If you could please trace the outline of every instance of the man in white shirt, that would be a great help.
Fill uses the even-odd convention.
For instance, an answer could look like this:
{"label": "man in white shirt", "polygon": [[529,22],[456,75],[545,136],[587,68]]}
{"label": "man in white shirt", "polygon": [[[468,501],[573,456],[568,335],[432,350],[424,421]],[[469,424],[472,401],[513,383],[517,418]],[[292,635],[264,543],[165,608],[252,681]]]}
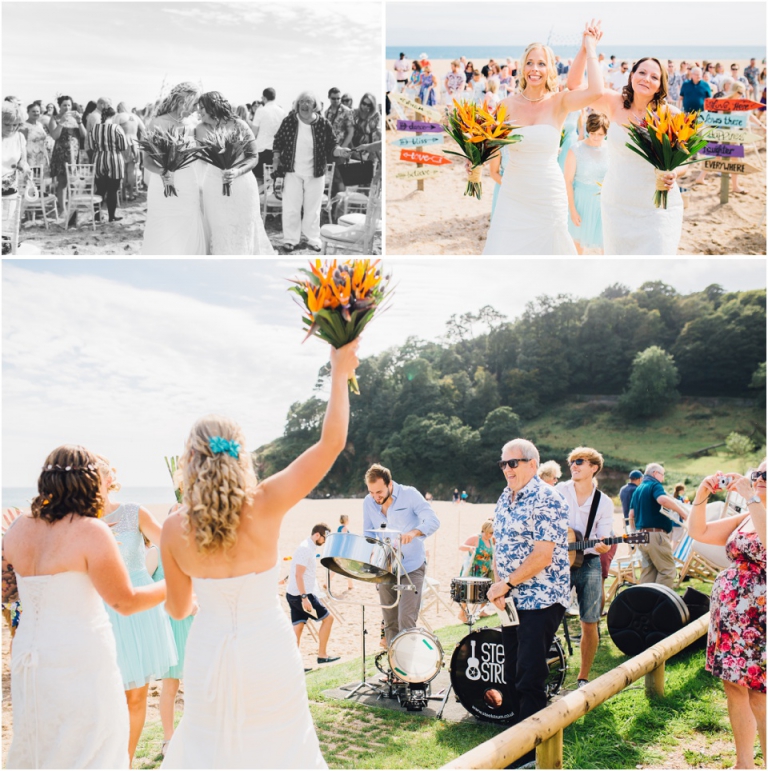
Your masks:
{"label": "man in white shirt", "polygon": [[[603,456],[591,447],[577,447],[567,456],[571,474],[571,480],[557,484],[555,488],[567,502],[569,511],[569,528],[580,533],[584,541],[610,537],[613,533],[613,504],[611,498],[597,490],[595,476],[603,469]],[[597,543],[594,547],[583,550],[583,563],[578,569],[571,568],[571,585],[576,588],[582,631],[580,646],[581,663],[577,680],[579,688],[588,683],[590,670],[598,647],[598,626],[601,612],[603,583],[600,554],[608,552],[610,548],[606,543]],[[595,517],[588,533],[587,529],[593,505],[595,509]]]}
{"label": "man in white shirt", "polygon": [[619,67],[611,71],[611,72],[608,76],[608,81],[611,89],[620,93],[624,87],[628,84],[629,74],[627,61],[622,61]]}
{"label": "man in white shirt", "polygon": [[333,617],[317,596],[318,588],[316,579],[317,551],[325,542],[327,534],[330,530],[327,525],[322,523],[314,526],[311,535],[299,544],[292,557],[286,595],[291,614],[291,619],[299,646],[304,627],[308,620],[320,621],[319,637],[318,664],[322,664],[337,661],[340,657],[329,657],[327,653],[327,645],[333,623]]}
{"label": "man in white shirt", "polygon": [[273,163],[273,143],[275,135],[286,115],[285,109],[275,103],[276,93],[275,88],[267,88],[263,90],[264,106],[257,111],[253,120],[252,125],[256,139],[256,148],[259,154],[258,163],[254,170],[255,176],[259,179],[263,179],[263,165]]}
{"label": "man in white shirt", "polygon": [[407,83],[411,67],[411,63],[405,59],[405,53],[400,52],[398,60],[394,62],[394,69],[398,92],[401,92]]}

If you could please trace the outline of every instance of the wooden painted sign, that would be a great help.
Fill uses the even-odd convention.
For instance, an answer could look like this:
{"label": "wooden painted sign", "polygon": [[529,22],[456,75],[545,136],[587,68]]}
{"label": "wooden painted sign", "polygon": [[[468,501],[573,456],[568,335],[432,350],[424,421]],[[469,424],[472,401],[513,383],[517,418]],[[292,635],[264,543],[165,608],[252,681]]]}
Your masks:
{"label": "wooden painted sign", "polygon": [[764,107],[761,103],[746,99],[721,99],[707,98],[704,105],[706,110],[721,112],[744,111],[749,111]]}
{"label": "wooden painted sign", "polygon": [[441,171],[437,168],[417,168],[410,171],[397,173],[394,177],[402,179],[415,179],[419,180],[438,175]]}
{"label": "wooden painted sign", "polygon": [[744,158],[744,147],[741,145],[710,143],[698,152],[703,155],[727,158],[733,157],[740,158]]}
{"label": "wooden painted sign", "polygon": [[704,161],[704,170],[718,172],[736,174],[751,174],[760,171],[758,168],[745,163],[731,160],[708,159]]}
{"label": "wooden painted sign", "polygon": [[441,117],[441,112],[431,107],[428,107],[398,92],[389,92],[390,100],[394,100],[401,105],[434,120],[439,120]]}
{"label": "wooden painted sign", "polygon": [[749,117],[747,113],[725,114],[710,112],[702,112],[701,114],[706,124],[719,127],[728,128],[746,128]]}
{"label": "wooden painted sign", "polygon": [[408,131],[430,133],[443,133],[443,128],[441,124],[437,123],[432,123],[420,121],[402,120],[397,120],[397,131]]}
{"label": "wooden painted sign", "polygon": [[439,136],[430,136],[424,136],[404,137],[389,143],[395,146],[402,147],[416,147],[442,143],[443,137]]}
{"label": "wooden painted sign", "polygon": [[712,142],[719,142],[733,144],[749,144],[757,142],[760,138],[758,135],[737,130],[721,129],[713,128],[707,130],[706,139]]}
{"label": "wooden painted sign", "polygon": [[400,160],[434,166],[448,165],[453,162],[441,155],[437,155],[413,150],[402,149],[400,152]]}

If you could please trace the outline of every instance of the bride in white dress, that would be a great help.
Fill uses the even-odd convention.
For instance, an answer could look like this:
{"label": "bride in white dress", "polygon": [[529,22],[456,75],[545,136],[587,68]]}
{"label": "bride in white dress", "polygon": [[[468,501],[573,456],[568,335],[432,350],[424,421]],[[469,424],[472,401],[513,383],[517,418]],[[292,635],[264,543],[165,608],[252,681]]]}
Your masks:
{"label": "bride in white dress", "polygon": [[[676,255],[682,232],[683,204],[676,175],[686,173],[686,166],[663,176],[668,192],[667,208],[656,208],[654,204],[656,181],[654,167],[626,146],[629,136],[626,126],[630,123],[639,124],[644,117],[649,104],[653,109],[666,102],[667,90],[667,73],[658,60],[652,57],[638,59],[632,68],[628,83],[621,92],[607,91],[590,105],[595,111],[604,113],[611,122],[607,133],[608,169],[602,185],[601,197],[604,249],[605,255]],[[586,52],[582,46],[569,72],[568,86],[575,89],[579,88]],[[672,113],[680,112],[675,106],[669,105]]]}
{"label": "bride in white dress", "polygon": [[[251,139],[243,160],[233,169],[223,171],[216,167],[204,162],[198,163],[202,176],[202,193],[204,225],[209,244],[209,253],[213,255],[273,255],[275,251],[266,233],[261,216],[258,184],[252,172],[258,160],[255,137],[249,125],[235,115],[228,101],[218,92],[212,91],[201,95],[198,102],[198,108],[201,121],[194,133],[199,142],[206,139],[214,129],[238,129]],[[231,195],[223,195],[223,185],[227,182],[231,183]]]}
{"label": "bride in white dress", "polygon": [[519,92],[503,100],[508,122],[521,127],[516,133],[522,134],[522,141],[504,148],[504,174],[483,254],[487,255],[576,254],[575,246],[568,230],[568,201],[564,178],[557,160],[562,127],[569,113],[579,110],[600,96],[604,87],[595,49],[600,27],[594,22],[586,27],[583,37],[583,44],[589,52],[587,59],[588,85],[584,90],[559,92],[554,55],[549,47],[539,43],[529,44],[524,53]]}
{"label": "bride in white dress", "polygon": [[[200,183],[198,177],[198,164],[194,163],[164,177],[160,168],[143,153],[144,167],[148,174],[147,212],[142,249],[142,255],[205,255],[206,251],[200,196]],[[195,111],[200,92],[194,83],[184,82],[175,86],[158,107],[157,116],[152,121],[148,129],[182,130],[187,134],[191,130],[182,122]],[[173,184],[179,195],[165,197],[164,192],[165,181]]]}
{"label": "bride in white dress", "polygon": [[38,496],[32,501],[31,514],[17,517],[2,540],[2,602],[20,600],[23,608],[11,655],[11,693],[13,716],[13,736],[7,759],[7,768],[129,768],[129,715],[116,655],[116,644],[104,602],[122,614],[129,615],[158,605],[165,598],[165,582],[133,588],[112,531],[99,517],[103,506],[97,457],[82,447],[70,445],[57,448],[47,458],[38,482]]}
{"label": "bride in white dress", "polygon": [[166,751],[162,768],[326,768],[309,709],[302,662],[291,625],[278,600],[278,539],[283,516],[322,480],[346,443],[349,414],[348,379],[357,365],[357,341],[331,352],[331,390],[320,440],[282,471],[257,484],[242,430],[229,419],[209,415],[193,425],[181,462],[183,473],[183,500],[181,509],[164,522],[161,550],[168,590],[166,609],[176,620],[190,615],[195,591],[199,608],[187,642],[185,666],[185,713]]}

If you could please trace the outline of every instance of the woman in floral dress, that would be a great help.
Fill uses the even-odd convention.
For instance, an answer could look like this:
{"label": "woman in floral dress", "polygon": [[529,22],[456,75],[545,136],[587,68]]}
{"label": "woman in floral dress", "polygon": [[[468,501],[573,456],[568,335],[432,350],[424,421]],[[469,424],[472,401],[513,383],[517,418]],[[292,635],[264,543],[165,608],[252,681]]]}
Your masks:
{"label": "woman in floral dress", "polygon": [[77,164],[80,147],[80,138],[85,138],[86,134],[81,115],[73,109],[73,102],[70,96],[61,96],[57,99],[59,107],[59,115],[51,117],[49,124],[49,133],[55,141],[50,164],[50,172],[52,177],[56,182],[56,194],[60,214],[64,212],[64,194],[67,184],[67,164]]}
{"label": "woman in floral dress", "polygon": [[724,545],[732,565],[718,575],[712,588],[706,669],[723,681],[736,749],[735,769],[754,769],[754,740],[757,732],[765,758],[766,699],[766,464],[765,460],[747,478],[735,473],[727,473],[733,480],[727,489],[742,495],[747,501],[748,515],[742,514],[707,523],[706,518],[706,505],[709,495],[719,489],[718,473],[703,480],[694,499],[688,527],[690,537],[704,543]]}
{"label": "woman in floral dress", "polygon": [[[459,549],[468,552],[466,562],[460,574],[472,577],[494,578],[493,567],[494,542],[493,535],[493,520],[489,519],[483,523],[480,533],[469,537]],[[466,608],[465,603],[461,603],[459,618],[463,623],[467,623]],[[496,611],[485,606],[480,615],[485,616],[491,615]]]}

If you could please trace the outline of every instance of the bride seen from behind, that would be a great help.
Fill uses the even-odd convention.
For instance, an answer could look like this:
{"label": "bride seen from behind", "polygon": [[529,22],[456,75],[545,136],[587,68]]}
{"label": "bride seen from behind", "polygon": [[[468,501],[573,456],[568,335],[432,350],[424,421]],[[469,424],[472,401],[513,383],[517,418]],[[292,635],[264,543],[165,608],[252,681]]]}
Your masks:
{"label": "bride seen from behind", "polygon": [[[199,96],[198,107],[201,123],[195,128],[195,137],[200,142],[210,139],[219,130],[226,132],[236,132],[249,140],[243,159],[232,169],[222,170],[208,163],[202,164],[202,193],[204,226],[209,245],[209,253],[213,255],[271,255],[275,253],[267,236],[261,217],[258,184],[251,171],[257,166],[258,156],[255,137],[249,125],[235,115],[230,103],[218,92],[212,91]],[[227,182],[232,186],[230,195],[223,195],[222,188]]]}
{"label": "bride seen from behind", "polygon": [[18,516],[2,539],[2,602],[21,600],[23,612],[11,653],[13,737],[7,758],[7,768],[129,768],[129,714],[117,661],[116,644],[104,603],[123,616],[156,607],[165,597],[164,582],[141,587],[133,587],[113,533],[101,519],[104,504],[98,458],[83,447],[66,444],[49,453],[37,482],[38,496],[32,501],[31,514]]}
{"label": "bride seen from behind", "polygon": [[163,768],[326,768],[310,714],[302,662],[291,625],[278,600],[278,539],[283,516],[321,481],[345,446],[349,419],[348,380],[357,366],[358,340],[331,352],[331,391],[319,441],[281,471],[258,483],[241,428],[230,420],[216,415],[204,417],[193,426],[181,462],[183,470],[183,507],[164,522],[161,549],[168,590],[166,608],[173,618],[185,618],[193,609],[193,590],[200,608],[187,641],[185,668],[185,712],[166,752]]}
{"label": "bride seen from behind", "polygon": [[[146,255],[206,255],[206,247],[200,203],[200,184],[198,178],[199,164],[194,163],[178,171],[163,175],[161,170],[144,151],[143,155],[144,167],[148,174],[147,212],[142,253]],[[182,82],[175,86],[157,108],[157,114],[149,126],[149,130],[181,131],[191,137],[191,129],[183,121],[195,112],[200,90],[193,82]],[[174,185],[177,196],[164,196],[165,183]]]}
{"label": "bride seen from behind", "polygon": [[[668,191],[667,208],[656,208],[654,204],[656,177],[653,166],[627,147],[629,136],[626,126],[631,122],[636,125],[642,121],[649,106],[654,109],[667,103],[667,73],[655,57],[643,57],[633,65],[627,85],[620,92],[605,91],[600,98],[589,103],[593,109],[606,115],[611,122],[607,133],[608,169],[602,185],[601,200],[604,242],[604,254],[609,255],[676,255],[682,232],[683,204],[676,178],[687,170],[684,165],[662,176]],[[570,88],[580,89],[586,51],[582,46],[569,71],[568,84]],[[669,103],[669,110],[674,114],[680,111]]]}
{"label": "bride seen from behind", "polygon": [[561,129],[569,113],[579,110],[596,100],[603,93],[603,78],[597,61],[596,44],[600,34],[600,22],[593,21],[584,28],[582,49],[586,51],[588,80],[587,87],[576,91],[559,91],[554,55],[549,47],[535,42],[525,49],[518,92],[501,101],[506,110],[506,121],[520,127],[521,141],[504,148],[504,173],[483,254],[576,254],[574,243],[568,231],[568,202],[563,174],[557,162]]}

